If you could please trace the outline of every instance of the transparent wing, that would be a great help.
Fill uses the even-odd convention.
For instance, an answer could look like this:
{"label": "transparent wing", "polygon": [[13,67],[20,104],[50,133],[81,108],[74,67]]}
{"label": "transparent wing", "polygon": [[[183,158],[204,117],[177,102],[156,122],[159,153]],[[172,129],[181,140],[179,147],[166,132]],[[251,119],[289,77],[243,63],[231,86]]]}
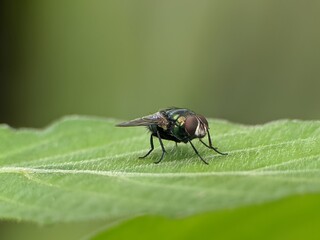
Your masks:
{"label": "transparent wing", "polygon": [[149,126],[153,124],[161,125],[165,119],[164,118],[160,113],[155,113],[157,114],[154,114],[142,117],[143,118],[139,118],[129,121],[120,123],[115,126],[123,127],[140,126]]}

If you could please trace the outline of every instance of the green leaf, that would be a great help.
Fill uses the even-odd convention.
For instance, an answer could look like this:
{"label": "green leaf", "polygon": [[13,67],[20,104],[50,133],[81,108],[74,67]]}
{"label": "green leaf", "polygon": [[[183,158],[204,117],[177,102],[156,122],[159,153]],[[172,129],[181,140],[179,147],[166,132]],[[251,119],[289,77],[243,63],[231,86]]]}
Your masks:
{"label": "green leaf", "polygon": [[174,240],[181,239],[187,240],[200,239],[259,239],[276,240],[291,239],[289,240],[313,239],[318,240],[320,237],[320,217],[319,213],[320,209],[320,194],[316,195],[309,195],[290,197],[273,202],[260,205],[254,205],[238,208],[231,211],[225,210],[201,214],[181,219],[170,219],[157,216],[144,216],[129,220],[120,225],[108,229],[91,238],[92,240],[115,239],[137,239],[141,240],[158,239]]}
{"label": "green leaf", "polygon": [[63,119],[44,130],[35,130],[27,129],[15,130],[3,125],[0,130],[0,218],[5,219],[27,220],[42,223],[66,222],[93,220],[118,220],[143,215],[159,215],[169,217],[181,217],[215,210],[226,209],[266,202],[297,194],[320,193],[319,177],[320,173],[320,121],[279,121],[257,126],[245,126],[217,120],[209,120],[213,142],[221,151],[228,152],[229,156],[221,156],[194,140],[196,147],[210,165],[203,164],[189,145],[182,144],[175,147],[174,143],[165,141],[165,146],[168,152],[160,164],[153,164],[162,155],[159,146],[147,159],[137,159],[149,150],[149,135],[144,128],[117,128],[113,126],[119,121],[75,116]]}

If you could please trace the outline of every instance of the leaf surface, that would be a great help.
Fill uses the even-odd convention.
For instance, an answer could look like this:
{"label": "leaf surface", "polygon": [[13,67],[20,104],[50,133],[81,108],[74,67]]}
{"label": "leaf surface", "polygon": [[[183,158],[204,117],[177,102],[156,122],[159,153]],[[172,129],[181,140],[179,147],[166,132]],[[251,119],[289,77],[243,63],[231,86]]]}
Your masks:
{"label": "leaf surface", "polygon": [[159,215],[169,217],[182,217],[199,213],[261,203],[293,195],[320,192],[319,178],[320,174],[320,121],[281,120],[258,126],[246,126],[219,120],[209,120],[213,144],[222,151],[229,152],[229,156],[220,156],[194,139],[194,144],[202,156],[208,161],[209,165],[203,164],[189,145],[181,144],[176,147],[173,142],[164,141],[167,153],[160,164],[153,164],[161,155],[159,144],[155,141],[156,148],[147,159],[137,159],[149,150],[149,135],[145,128],[115,128],[116,120],[74,116],[62,119],[44,130],[24,129],[16,130],[2,125],[0,130],[0,213],[2,219],[26,220],[40,223],[69,222],[105,219],[116,220],[143,215]]}

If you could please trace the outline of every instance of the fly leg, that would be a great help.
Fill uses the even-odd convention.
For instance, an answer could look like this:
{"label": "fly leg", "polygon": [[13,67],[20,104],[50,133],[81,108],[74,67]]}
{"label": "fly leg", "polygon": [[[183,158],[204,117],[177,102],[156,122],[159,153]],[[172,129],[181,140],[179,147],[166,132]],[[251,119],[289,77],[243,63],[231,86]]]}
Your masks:
{"label": "fly leg", "polygon": [[228,155],[228,153],[223,153],[217,150],[219,149],[215,147],[213,147],[209,131],[207,130],[208,135],[209,145],[208,145],[200,139],[200,142],[208,148],[213,150],[218,153],[222,155]]}
{"label": "fly leg", "polygon": [[154,149],[153,139],[153,135],[151,133],[150,140],[150,144],[151,148],[144,156],[138,157],[141,159],[147,157]]}
{"label": "fly leg", "polygon": [[[162,150],[162,154],[159,160],[155,162],[156,164],[160,162],[161,162],[162,158],[163,160],[164,155],[166,152],[164,146],[162,142],[162,140],[158,131],[157,132],[157,136],[159,140]],[[153,136],[151,133],[150,138],[150,144],[151,148],[144,156],[138,157],[141,159],[147,157],[154,149]]]}
{"label": "fly leg", "polygon": [[153,162],[157,164],[160,163],[164,156],[164,155],[166,152],[161,138],[160,135],[159,131],[157,131],[157,136],[159,140],[162,150],[162,154],[159,160],[155,162]]}
{"label": "fly leg", "polygon": [[197,150],[194,146],[190,140],[189,142],[197,155],[198,155],[203,162],[208,165],[208,161],[207,163],[200,155]]}

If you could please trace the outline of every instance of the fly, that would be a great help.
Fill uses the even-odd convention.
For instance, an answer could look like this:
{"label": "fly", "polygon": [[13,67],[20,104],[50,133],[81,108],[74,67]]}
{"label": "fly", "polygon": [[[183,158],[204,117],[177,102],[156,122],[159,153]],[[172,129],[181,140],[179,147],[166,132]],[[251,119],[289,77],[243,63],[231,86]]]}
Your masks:
{"label": "fly", "polygon": [[[146,126],[151,133],[150,138],[150,144],[151,148],[145,155],[139,158],[144,158],[148,156],[154,149],[153,137],[158,137],[162,151],[162,154],[159,160],[154,163],[159,163],[163,158],[166,152],[162,140],[169,140],[178,143],[182,142],[187,143],[189,142],[195,152],[203,162],[203,163],[208,164],[208,162],[203,159],[191,141],[196,138],[198,138],[202,144],[218,153],[222,155],[227,155],[227,153],[220,152],[217,148],[212,145],[211,137],[210,136],[208,123],[205,117],[194,112],[188,109],[182,108],[168,108],[155,113],[155,114],[150,115],[115,125],[121,127],[142,126]],[[208,144],[201,140],[208,134]]]}

